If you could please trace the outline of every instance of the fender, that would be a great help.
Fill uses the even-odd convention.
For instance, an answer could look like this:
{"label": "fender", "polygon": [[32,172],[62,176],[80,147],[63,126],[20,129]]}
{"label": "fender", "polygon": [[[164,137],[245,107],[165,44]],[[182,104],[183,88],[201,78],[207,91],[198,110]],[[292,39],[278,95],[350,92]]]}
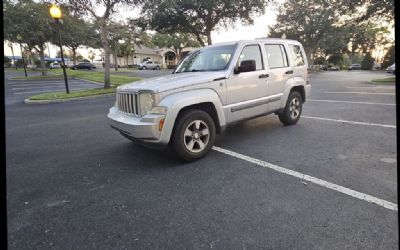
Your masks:
{"label": "fender", "polygon": [[175,93],[167,96],[162,99],[157,106],[163,106],[168,108],[167,114],[165,119],[164,126],[162,130],[160,139],[160,143],[164,144],[168,144],[170,139],[175,122],[180,110],[188,106],[207,102],[211,102],[214,106],[216,110],[220,126],[222,127],[226,125],[226,121],[224,112],[222,108],[222,104],[220,99],[218,95],[214,90],[210,89],[198,89],[194,90],[190,90],[183,92]]}
{"label": "fender", "polygon": [[304,87],[306,84],[306,82],[304,78],[302,77],[292,77],[286,81],[283,91],[283,95],[281,100],[280,109],[285,108],[288,97],[290,92],[293,87],[300,86]]}

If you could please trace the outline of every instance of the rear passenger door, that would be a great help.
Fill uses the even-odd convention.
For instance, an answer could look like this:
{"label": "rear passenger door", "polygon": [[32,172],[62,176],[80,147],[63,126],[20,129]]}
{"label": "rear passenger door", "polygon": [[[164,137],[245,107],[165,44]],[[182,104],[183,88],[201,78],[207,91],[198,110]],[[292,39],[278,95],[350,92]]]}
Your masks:
{"label": "rear passenger door", "polygon": [[268,97],[269,104],[268,107],[268,111],[274,111],[280,108],[281,100],[283,96],[283,92],[286,81],[292,76],[293,72],[289,64],[287,49],[284,44],[265,44],[265,48],[268,65],[268,72],[269,76],[267,85],[269,99]]}

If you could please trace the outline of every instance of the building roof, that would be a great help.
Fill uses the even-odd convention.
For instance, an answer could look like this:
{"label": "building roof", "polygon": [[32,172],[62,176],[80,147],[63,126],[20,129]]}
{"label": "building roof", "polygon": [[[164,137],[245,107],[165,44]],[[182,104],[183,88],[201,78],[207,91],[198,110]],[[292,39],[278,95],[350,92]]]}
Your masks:
{"label": "building roof", "polygon": [[142,46],[138,47],[140,46],[135,46],[135,53],[138,54],[147,54],[156,55],[160,55],[159,51],[161,50],[158,48],[150,48],[142,45]]}

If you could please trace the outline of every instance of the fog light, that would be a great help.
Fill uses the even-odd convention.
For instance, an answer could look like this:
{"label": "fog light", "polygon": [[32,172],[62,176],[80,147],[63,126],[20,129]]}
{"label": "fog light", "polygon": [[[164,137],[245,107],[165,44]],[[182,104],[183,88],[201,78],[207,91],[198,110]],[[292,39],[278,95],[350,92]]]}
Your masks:
{"label": "fog light", "polygon": [[159,131],[161,131],[163,127],[165,120],[165,118],[161,118],[163,119],[160,119],[159,124]]}

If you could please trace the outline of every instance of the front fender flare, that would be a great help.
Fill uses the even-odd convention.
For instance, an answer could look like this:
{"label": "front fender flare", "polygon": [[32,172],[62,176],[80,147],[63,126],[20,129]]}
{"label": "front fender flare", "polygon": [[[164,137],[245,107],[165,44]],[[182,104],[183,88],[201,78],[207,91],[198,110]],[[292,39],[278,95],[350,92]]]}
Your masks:
{"label": "front fender flare", "polygon": [[222,127],[226,125],[226,121],[224,112],[222,108],[222,104],[220,99],[218,95],[214,90],[210,89],[198,89],[196,90],[190,90],[182,92],[172,94],[165,97],[161,100],[157,106],[163,106],[168,108],[168,111],[165,120],[160,139],[160,143],[164,144],[168,144],[170,140],[176,119],[180,111],[184,108],[193,105],[203,103],[211,103],[214,105],[218,118],[220,126]]}

